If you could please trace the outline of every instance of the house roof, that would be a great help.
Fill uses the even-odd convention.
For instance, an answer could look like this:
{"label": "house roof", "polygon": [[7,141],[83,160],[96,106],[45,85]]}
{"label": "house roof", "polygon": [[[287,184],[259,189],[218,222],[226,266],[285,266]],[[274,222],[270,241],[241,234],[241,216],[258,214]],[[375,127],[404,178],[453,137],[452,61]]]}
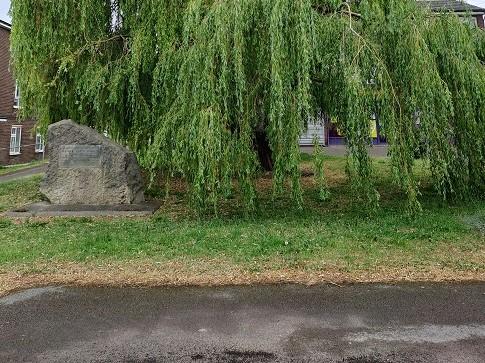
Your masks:
{"label": "house roof", "polygon": [[0,28],[2,28],[6,29],[10,31],[11,29],[11,24],[5,21],[1,20],[0,21]]}
{"label": "house roof", "polygon": [[463,1],[457,0],[419,0],[420,3],[424,4],[429,7],[433,11],[440,11],[447,10],[460,13],[464,13],[468,12],[473,13],[485,14],[485,9],[474,5],[469,4]]}

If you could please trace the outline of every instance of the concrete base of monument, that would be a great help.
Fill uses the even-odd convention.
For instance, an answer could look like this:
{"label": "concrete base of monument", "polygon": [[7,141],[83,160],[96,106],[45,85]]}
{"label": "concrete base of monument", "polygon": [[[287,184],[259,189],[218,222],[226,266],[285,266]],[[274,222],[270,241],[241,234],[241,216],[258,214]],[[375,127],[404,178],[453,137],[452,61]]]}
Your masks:
{"label": "concrete base of monument", "polygon": [[61,205],[51,204],[47,202],[42,202],[33,204],[7,212],[5,216],[12,218],[52,217],[122,217],[147,216],[152,215],[160,208],[161,202],[151,201],[137,204],[121,205]]}

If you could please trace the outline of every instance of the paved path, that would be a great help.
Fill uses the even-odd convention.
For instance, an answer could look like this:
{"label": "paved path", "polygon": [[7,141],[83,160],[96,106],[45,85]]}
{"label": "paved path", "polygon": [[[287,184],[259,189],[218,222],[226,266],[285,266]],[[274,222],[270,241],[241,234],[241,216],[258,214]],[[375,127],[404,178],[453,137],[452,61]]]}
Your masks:
{"label": "paved path", "polygon": [[381,285],[331,286],[305,287],[292,285],[256,287],[135,289],[108,289],[50,288],[29,290],[0,299],[0,362],[345,362],[352,363],[417,362],[485,362],[485,283],[467,285],[406,284],[397,286]]}
{"label": "paved path", "polygon": [[3,175],[0,175],[0,183],[7,182],[32,176],[44,173],[48,165],[44,164],[43,165],[37,166],[31,168],[19,170],[18,171]]}
{"label": "paved path", "polygon": [[[337,156],[342,157],[347,155],[348,150],[346,145],[331,145],[323,148],[323,153],[328,156]],[[383,158],[388,157],[389,148],[388,145],[383,144],[381,145],[374,145],[368,148],[368,152],[371,157],[376,158]],[[303,146],[299,148],[303,152],[308,154],[312,154],[314,150],[314,146]]]}

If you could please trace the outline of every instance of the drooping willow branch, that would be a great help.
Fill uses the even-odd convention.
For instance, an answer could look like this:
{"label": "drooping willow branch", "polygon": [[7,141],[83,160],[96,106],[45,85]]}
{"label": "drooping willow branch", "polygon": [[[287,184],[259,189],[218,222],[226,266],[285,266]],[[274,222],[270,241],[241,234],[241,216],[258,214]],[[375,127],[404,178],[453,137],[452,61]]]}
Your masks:
{"label": "drooping willow branch", "polygon": [[357,2],[343,2],[335,0],[148,0],[82,0],[78,1],[12,0],[13,25],[12,38],[13,65],[22,90],[23,102],[22,115],[37,117],[42,128],[63,118],[71,118],[104,131],[134,149],[143,165],[153,171],[184,177],[190,186],[193,204],[197,209],[217,208],[217,203],[238,188],[245,208],[254,210],[257,197],[255,181],[262,166],[273,166],[274,193],[282,193],[289,183],[295,204],[303,206],[300,182],[298,138],[312,116],[323,112],[336,123],[347,139],[349,148],[348,172],[356,194],[371,208],[377,208],[379,197],[375,187],[372,161],[367,152],[371,142],[369,119],[372,114],[377,116],[381,131],[388,141],[395,180],[408,196],[410,210],[419,210],[419,185],[414,172],[415,158],[425,158],[437,191],[445,198],[483,196],[485,183],[485,79],[483,63],[485,59],[485,36],[450,14],[435,17],[411,0],[364,0]]}

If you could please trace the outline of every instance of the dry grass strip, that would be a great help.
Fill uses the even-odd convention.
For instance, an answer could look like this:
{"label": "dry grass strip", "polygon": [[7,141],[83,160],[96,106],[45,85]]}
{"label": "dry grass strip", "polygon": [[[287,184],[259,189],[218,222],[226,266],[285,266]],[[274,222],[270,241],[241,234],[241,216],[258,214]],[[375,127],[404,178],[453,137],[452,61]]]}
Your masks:
{"label": "dry grass strip", "polygon": [[370,283],[425,282],[464,282],[485,281],[485,271],[459,271],[448,268],[431,267],[422,269],[391,267],[385,267],[368,270],[345,271],[345,269],[329,266],[322,270],[292,269],[269,269],[258,272],[248,270],[227,262],[218,260],[197,261],[143,262],[138,261],[98,264],[64,263],[52,265],[42,264],[7,269],[0,271],[0,297],[16,291],[29,288],[60,285],[82,287],[150,287],[173,286],[212,286],[293,283],[311,285],[326,283],[337,285],[356,283]]}

